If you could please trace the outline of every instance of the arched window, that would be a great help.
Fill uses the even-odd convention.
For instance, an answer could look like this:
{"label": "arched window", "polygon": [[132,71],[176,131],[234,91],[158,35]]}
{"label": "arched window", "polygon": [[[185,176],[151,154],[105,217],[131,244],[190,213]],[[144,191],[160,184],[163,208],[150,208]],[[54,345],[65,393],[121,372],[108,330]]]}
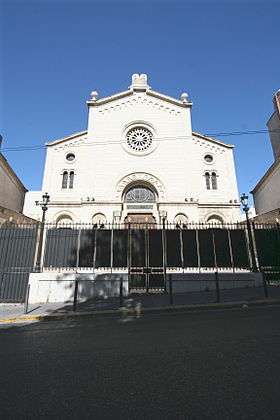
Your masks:
{"label": "arched window", "polygon": [[218,215],[211,215],[209,218],[208,216],[207,223],[216,224],[223,224],[223,220],[222,217],[221,217]]}
{"label": "arched window", "polygon": [[62,215],[58,217],[56,222],[56,226],[60,228],[67,227],[73,222],[73,219],[68,215]]}
{"label": "arched window", "polygon": [[207,190],[210,190],[210,173],[208,172],[205,173],[206,186]]}
{"label": "arched window", "polygon": [[74,180],[74,171],[71,171],[69,175],[69,188],[71,189],[73,188]]}
{"label": "arched window", "polygon": [[68,172],[66,171],[63,172],[62,181],[62,189],[66,189],[68,184]]}
{"label": "arched window", "polygon": [[151,189],[147,187],[142,185],[137,185],[139,186],[134,186],[132,187],[126,192],[125,197],[125,202],[136,202],[140,203],[149,202],[155,202],[156,200],[155,194]]}
{"label": "arched window", "polygon": [[174,221],[175,224],[184,225],[188,223],[188,218],[185,214],[181,213],[180,213],[175,216]]}
{"label": "arched window", "polygon": [[104,214],[100,213],[96,213],[92,218],[92,223],[95,225],[105,225],[106,223],[106,218]]}
{"label": "arched window", "polygon": [[215,172],[212,172],[211,175],[211,179],[212,189],[215,190],[217,189],[217,176]]}

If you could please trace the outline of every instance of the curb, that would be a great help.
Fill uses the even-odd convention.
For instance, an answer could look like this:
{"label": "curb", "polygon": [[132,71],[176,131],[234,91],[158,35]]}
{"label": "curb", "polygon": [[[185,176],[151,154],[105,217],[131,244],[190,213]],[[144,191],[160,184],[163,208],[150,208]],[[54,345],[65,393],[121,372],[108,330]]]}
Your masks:
{"label": "curb", "polygon": [[[201,304],[195,305],[179,305],[150,308],[142,308],[141,314],[148,313],[153,313],[168,312],[172,313],[181,312],[194,312],[211,310],[234,309],[246,308],[258,306],[268,306],[280,304],[280,299],[268,299],[264,300],[261,300],[249,302],[245,301],[222,303]],[[114,315],[112,316],[122,315],[121,308],[101,311],[81,312],[74,312],[34,315],[25,315],[17,317],[7,318],[0,319],[0,324],[7,324],[24,323],[34,321],[55,321],[69,319],[67,320],[82,318],[89,318],[103,316]],[[129,313],[135,314],[134,309]]]}

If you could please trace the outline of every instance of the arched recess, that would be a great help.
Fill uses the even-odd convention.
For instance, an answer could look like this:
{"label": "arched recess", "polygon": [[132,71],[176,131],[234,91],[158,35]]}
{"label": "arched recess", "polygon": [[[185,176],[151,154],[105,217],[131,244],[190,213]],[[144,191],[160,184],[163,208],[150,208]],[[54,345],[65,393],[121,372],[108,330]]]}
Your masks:
{"label": "arched recess", "polygon": [[97,225],[102,225],[106,224],[106,216],[102,213],[97,213],[93,215],[92,220],[92,224]]}
{"label": "arched recess", "polygon": [[55,224],[61,226],[65,224],[73,224],[75,220],[75,217],[73,213],[69,211],[60,211],[55,215],[53,220]]}
{"label": "arched recess", "polygon": [[73,223],[73,219],[68,215],[61,215],[56,221],[56,226],[60,228],[64,227],[68,227],[72,225]]}
{"label": "arched recess", "polygon": [[179,213],[175,216],[174,220],[174,224],[177,224],[181,225],[189,223],[188,222],[188,217],[183,213]]}
{"label": "arched recess", "polygon": [[222,217],[219,215],[217,214],[213,214],[209,216],[206,219],[206,223],[216,224],[219,225],[224,223],[224,221]]}
{"label": "arched recess", "polygon": [[141,172],[138,172],[127,175],[119,180],[116,186],[116,198],[119,202],[123,200],[123,195],[127,190],[130,187],[134,185],[145,185],[155,191],[159,201],[165,201],[165,189],[163,183],[156,177],[150,174]]}

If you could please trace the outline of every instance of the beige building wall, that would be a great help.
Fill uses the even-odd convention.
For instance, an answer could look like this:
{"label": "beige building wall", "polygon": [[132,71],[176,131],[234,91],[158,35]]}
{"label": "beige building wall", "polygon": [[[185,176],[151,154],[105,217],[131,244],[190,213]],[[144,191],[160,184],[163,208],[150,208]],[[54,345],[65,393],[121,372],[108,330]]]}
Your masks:
{"label": "beige building wall", "polygon": [[0,154],[0,206],[18,212],[22,212],[25,194],[27,190],[26,189],[16,175],[2,154]]}
{"label": "beige building wall", "polygon": [[269,120],[267,126],[270,131],[269,135],[274,155],[274,162],[254,188],[252,192],[254,199],[255,207],[257,216],[263,215],[264,213],[268,213],[264,220],[268,221],[270,212],[273,212],[272,219],[274,218],[274,214],[277,209],[280,209],[280,90],[274,94],[273,100],[275,111]]}
{"label": "beige building wall", "polygon": [[259,182],[253,191],[255,207],[257,215],[269,212],[276,209],[280,208],[280,159],[273,164],[264,176]]}

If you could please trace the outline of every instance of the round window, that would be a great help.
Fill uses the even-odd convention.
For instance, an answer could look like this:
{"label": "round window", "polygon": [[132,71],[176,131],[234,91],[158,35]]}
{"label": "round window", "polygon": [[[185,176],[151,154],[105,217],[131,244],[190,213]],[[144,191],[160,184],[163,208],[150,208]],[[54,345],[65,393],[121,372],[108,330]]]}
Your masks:
{"label": "round window", "polygon": [[213,161],[213,156],[209,154],[206,154],[204,157],[205,162],[210,163],[214,162]]}
{"label": "round window", "polygon": [[73,153],[68,153],[66,156],[66,160],[69,162],[71,162],[75,160],[75,154]]}
{"label": "round window", "polygon": [[135,151],[143,151],[147,149],[151,146],[152,142],[152,138],[153,136],[151,132],[147,129],[143,127],[135,127],[128,131],[127,135],[126,136],[127,145],[132,149]]}

